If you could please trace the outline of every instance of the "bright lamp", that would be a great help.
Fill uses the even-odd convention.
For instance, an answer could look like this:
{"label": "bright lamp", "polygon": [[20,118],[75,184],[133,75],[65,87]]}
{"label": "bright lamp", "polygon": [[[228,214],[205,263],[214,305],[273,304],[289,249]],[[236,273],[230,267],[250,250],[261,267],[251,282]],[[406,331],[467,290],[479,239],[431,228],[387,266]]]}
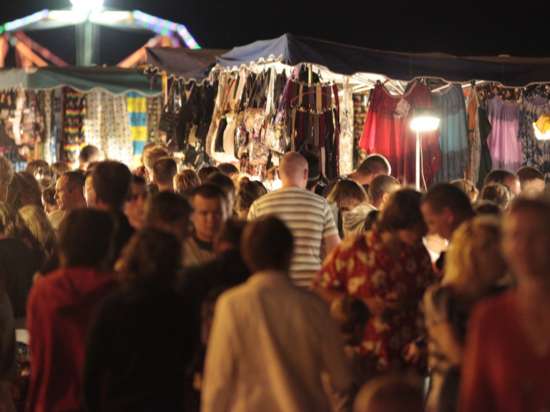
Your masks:
{"label": "bright lamp", "polygon": [[410,126],[412,130],[418,133],[432,132],[438,129],[440,122],[440,118],[433,112],[429,110],[421,109],[423,110],[416,110],[414,113],[410,123]]}
{"label": "bright lamp", "polygon": [[81,12],[92,12],[101,10],[103,7],[103,0],[71,0],[71,2],[73,10]]}
{"label": "bright lamp", "polygon": [[417,108],[414,112],[410,123],[410,127],[416,134],[415,166],[415,179],[416,187],[419,191],[421,188],[422,166],[422,151],[421,134],[435,131],[439,128],[440,122],[440,118],[431,110],[423,108]]}

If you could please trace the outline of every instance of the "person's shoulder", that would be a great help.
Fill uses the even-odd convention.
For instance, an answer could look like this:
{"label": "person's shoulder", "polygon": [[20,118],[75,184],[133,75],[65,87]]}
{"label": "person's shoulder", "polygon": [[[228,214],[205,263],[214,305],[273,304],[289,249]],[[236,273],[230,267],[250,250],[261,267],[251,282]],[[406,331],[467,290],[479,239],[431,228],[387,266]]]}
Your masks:
{"label": "person's shoulder", "polygon": [[489,297],[483,299],[478,303],[476,305],[473,311],[472,318],[486,326],[493,325],[493,324],[505,322],[510,319],[511,313],[515,310],[516,296],[514,291],[508,291],[497,296]]}

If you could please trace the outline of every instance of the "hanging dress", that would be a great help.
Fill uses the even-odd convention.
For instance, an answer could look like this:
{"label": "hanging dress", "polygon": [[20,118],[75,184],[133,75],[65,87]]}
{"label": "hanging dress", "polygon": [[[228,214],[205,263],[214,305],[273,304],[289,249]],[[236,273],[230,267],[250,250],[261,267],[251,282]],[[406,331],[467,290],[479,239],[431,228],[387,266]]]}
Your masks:
{"label": "hanging dress", "polygon": [[434,95],[434,105],[441,119],[439,143],[441,152],[441,168],[435,177],[435,181],[440,182],[449,182],[453,180],[465,178],[468,167],[469,159],[469,149],[467,131],[467,124],[465,102],[463,91],[461,86],[455,84],[444,91]]}
{"label": "hanging dress", "polygon": [[517,103],[503,100],[499,97],[495,97],[488,101],[488,110],[489,120],[492,126],[492,130],[488,140],[488,144],[491,152],[492,164],[494,169],[504,169],[515,172],[522,166],[522,150],[521,143],[519,139],[519,107]]}
{"label": "hanging dress", "polygon": [[469,156],[468,165],[466,173],[466,178],[470,180],[475,184],[478,182],[480,169],[481,155],[480,119],[479,114],[479,99],[475,88],[472,88],[468,101],[467,108],[468,134],[468,142]]}

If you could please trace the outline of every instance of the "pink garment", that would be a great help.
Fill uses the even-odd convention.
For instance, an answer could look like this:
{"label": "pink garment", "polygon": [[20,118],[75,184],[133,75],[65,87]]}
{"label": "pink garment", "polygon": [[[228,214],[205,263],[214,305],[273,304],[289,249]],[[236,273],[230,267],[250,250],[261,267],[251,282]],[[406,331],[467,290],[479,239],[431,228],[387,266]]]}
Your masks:
{"label": "pink garment", "polygon": [[522,150],[521,143],[519,139],[519,107],[515,102],[505,101],[499,97],[495,97],[487,102],[489,120],[492,126],[492,130],[488,139],[488,143],[492,159],[492,165],[493,169],[506,169],[514,172],[522,166]]}
{"label": "pink garment", "polygon": [[[391,96],[381,83],[377,85],[371,93],[369,110],[367,114],[363,133],[358,146],[368,153],[379,153],[388,158],[392,167],[392,175],[399,179],[405,184],[415,183],[415,153],[416,137],[409,125],[414,112],[414,108],[432,108],[432,99],[429,89],[421,83],[415,83],[406,95],[400,96]],[[423,170],[424,177],[428,186],[439,169],[441,162],[438,133],[422,133]],[[407,111],[403,111],[399,106],[403,106],[402,101],[406,101]]]}

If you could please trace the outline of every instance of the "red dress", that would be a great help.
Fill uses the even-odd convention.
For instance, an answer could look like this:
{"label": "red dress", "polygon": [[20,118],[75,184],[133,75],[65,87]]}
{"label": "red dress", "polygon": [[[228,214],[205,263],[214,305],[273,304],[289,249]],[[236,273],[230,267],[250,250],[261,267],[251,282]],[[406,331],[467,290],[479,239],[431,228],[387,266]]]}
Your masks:
{"label": "red dress", "polygon": [[84,410],[81,404],[83,364],[85,359],[86,337],[93,314],[98,305],[114,286],[114,281],[111,275],[84,268],[71,268],[59,270],[37,280],[31,291],[28,302],[27,321],[30,338],[31,362],[31,372],[27,406],[28,412],[75,412]]}
{"label": "red dress", "polygon": [[[415,182],[416,142],[416,133],[410,129],[410,124],[415,108],[432,109],[432,99],[430,90],[424,85],[417,81],[404,96],[393,96],[380,84],[376,85],[371,93],[369,108],[359,146],[368,153],[379,153],[388,158],[392,167],[392,175],[401,180],[405,184],[411,184]],[[428,188],[441,165],[441,155],[438,133],[422,133],[422,160],[423,172]]]}
{"label": "red dress", "polygon": [[418,327],[419,305],[425,290],[434,280],[430,258],[423,244],[413,247],[403,244],[397,257],[391,254],[376,231],[372,231],[344,241],[334,250],[326,260],[316,281],[316,286],[332,291],[341,292],[363,300],[376,298],[386,306],[391,308],[380,315],[371,317],[366,328],[363,341],[359,350],[362,355],[375,357],[376,361],[376,372],[382,372],[402,363],[402,353],[405,346],[417,338],[419,333]]}
{"label": "red dress", "polygon": [[481,303],[476,307],[470,321],[461,380],[460,411],[467,412],[494,412],[498,411],[515,412],[534,412],[550,410],[550,353],[544,356],[538,356],[533,353],[523,333],[518,311],[516,294],[512,291]]}

